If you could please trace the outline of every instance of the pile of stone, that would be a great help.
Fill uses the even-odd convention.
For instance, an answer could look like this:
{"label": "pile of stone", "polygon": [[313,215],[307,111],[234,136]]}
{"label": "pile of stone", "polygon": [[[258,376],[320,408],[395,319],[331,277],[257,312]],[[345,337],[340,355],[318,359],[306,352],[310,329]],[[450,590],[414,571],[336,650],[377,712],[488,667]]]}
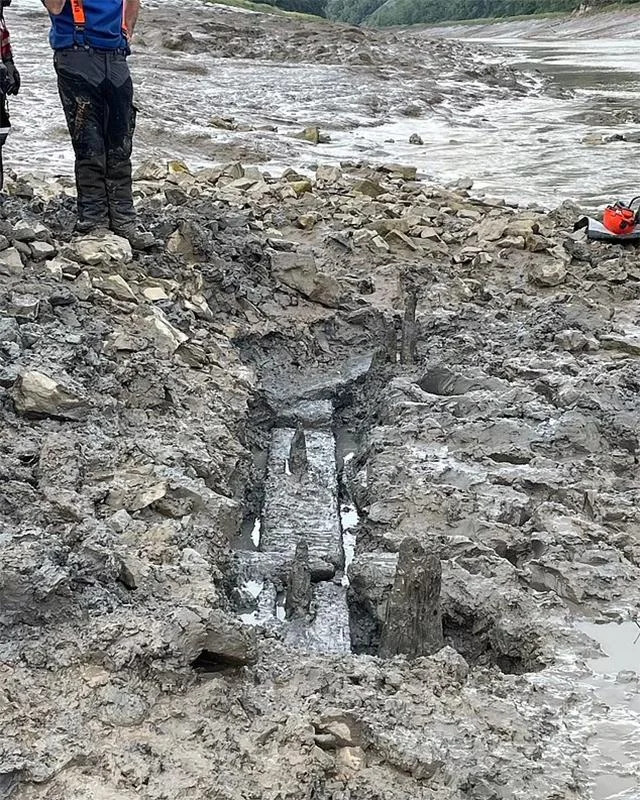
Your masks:
{"label": "pile of stone", "polygon": [[[55,191],[10,196],[0,213],[0,703],[0,794],[17,797],[132,798],[332,798],[471,797],[552,797],[587,791],[581,762],[589,731],[567,721],[600,713],[592,696],[574,683],[570,697],[541,668],[580,663],[580,640],[568,624],[568,610],[613,618],[638,601],[638,490],[633,476],[638,452],[637,309],[640,263],[634,250],[588,244],[569,231],[577,209],[523,210],[469,196],[469,188],[426,185],[408,165],[345,165],[276,176],[237,163],[193,174],[176,162],[142,165],[135,182],[141,217],[166,245],[144,256],[114,236],[73,240],[68,234],[69,200]],[[233,606],[236,563],[232,551],[253,498],[262,492],[259,456],[294,398],[334,399],[337,418],[361,437],[357,451],[338,477],[361,515],[348,592],[353,653],[295,652],[274,628],[242,625]],[[318,566],[301,552],[297,568],[273,559],[279,578],[296,584],[287,612],[292,619],[308,614],[309,585]]]}

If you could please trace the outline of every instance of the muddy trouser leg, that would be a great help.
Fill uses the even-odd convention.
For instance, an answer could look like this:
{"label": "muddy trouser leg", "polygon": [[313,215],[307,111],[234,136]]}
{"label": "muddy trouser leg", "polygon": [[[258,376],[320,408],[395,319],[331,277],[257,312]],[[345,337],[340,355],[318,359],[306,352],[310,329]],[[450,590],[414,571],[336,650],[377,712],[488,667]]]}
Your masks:
{"label": "muddy trouser leg", "polygon": [[105,87],[106,69],[105,54],[82,50],[62,50],[56,53],[54,62],[58,78],[58,88],[75,154],[75,169],[78,198],[78,219],[82,226],[108,226],[108,205],[106,179],[106,152],[104,132],[105,124]]}
{"label": "muddy trouser leg", "polygon": [[7,98],[5,94],[0,93],[0,189],[4,188],[4,171],[2,149],[7,139],[11,126],[7,104]]}
{"label": "muddy trouser leg", "polygon": [[108,78],[106,90],[107,104],[107,115],[105,132],[106,144],[106,172],[110,220],[112,229],[117,230],[134,222],[136,217],[133,203],[131,154],[136,117],[136,113],[133,103],[133,85],[125,55],[113,54],[108,57]]}

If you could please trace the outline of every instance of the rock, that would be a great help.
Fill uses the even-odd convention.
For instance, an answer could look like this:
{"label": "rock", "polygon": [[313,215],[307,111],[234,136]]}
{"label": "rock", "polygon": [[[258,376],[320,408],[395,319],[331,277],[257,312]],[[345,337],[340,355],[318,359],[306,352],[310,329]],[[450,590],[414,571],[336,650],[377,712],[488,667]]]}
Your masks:
{"label": "rock", "polygon": [[120,275],[114,274],[104,278],[97,278],[93,280],[93,287],[118,300],[128,302],[137,302],[135,294],[127,282]]}
{"label": "rock", "polygon": [[132,516],[123,508],[122,508],[110,516],[107,520],[107,524],[117,533],[121,534],[125,532],[132,522]]}
{"label": "rock", "polygon": [[20,414],[50,416],[63,419],[76,420],[86,417],[88,410],[86,401],[76,393],[65,388],[58,382],[39,371],[31,370],[23,374],[14,390],[13,398],[17,410]]}
{"label": "rock", "polygon": [[272,251],[270,255],[273,273],[275,278],[285,285],[299,292],[310,300],[332,307],[337,307],[340,303],[342,292],[337,281],[325,274],[318,272],[313,254],[303,252],[290,252]]}
{"label": "rock", "polygon": [[14,247],[10,247],[0,252],[0,274],[9,276],[22,274],[23,270],[23,263],[22,258],[18,250]]}
{"label": "rock", "polygon": [[156,286],[149,286],[142,289],[142,294],[145,299],[151,302],[156,302],[165,300],[170,299],[166,292],[162,287]]}
{"label": "rock", "polygon": [[187,342],[189,337],[184,333],[171,324],[162,310],[154,306],[147,315],[141,318],[143,333],[155,342],[159,350],[172,354],[183,344]]}
{"label": "rock", "polygon": [[168,162],[167,165],[168,174],[171,176],[181,176],[190,176],[191,172],[189,168],[185,162],[177,159],[173,159]]}
{"label": "rock", "polygon": [[81,301],[88,301],[93,295],[94,293],[92,281],[87,271],[81,271],[73,283],[73,288],[77,298]]}
{"label": "rock", "polygon": [[371,239],[371,243],[375,249],[375,250],[385,252],[389,252],[390,248],[389,244],[380,236],[375,236]]}
{"label": "rock", "polygon": [[208,120],[208,124],[212,127],[224,130],[228,130],[230,131],[237,130],[237,124],[233,118],[231,117],[214,116]]}
{"label": "rock", "polygon": [[406,248],[412,251],[416,251],[419,249],[419,245],[414,242],[410,237],[398,230],[391,230],[385,237],[386,242],[391,245],[398,245]]}
{"label": "rock", "polygon": [[119,569],[117,580],[121,583],[128,589],[132,591],[138,589],[142,584],[149,571],[144,565],[141,560],[129,554],[116,556]]}
{"label": "rock", "polygon": [[331,142],[330,137],[326,134],[321,133],[320,129],[314,125],[306,128],[294,137],[314,144],[325,144]]}
{"label": "rock", "polygon": [[300,540],[297,544],[294,558],[289,571],[287,585],[286,601],[285,606],[287,619],[304,618],[309,614],[312,598],[311,573],[309,565],[309,551],[308,546],[304,540]]}
{"label": "rock", "polygon": [[458,210],[457,215],[458,217],[464,219],[469,219],[475,221],[479,221],[482,217],[482,213],[475,209],[466,208]]}
{"label": "rock", "polygon": [[396,163],[389,163],[382,165],[381,170],[389,174],[394,177],[398,177],[408,181],[412,181],[416,179],[417,175],[417,168],[412,166],[408,166]]}
{"label": "rock", "polygon": [[189,197],[185,191],[178,187],[166,187],[164,193],[167,203],[176,206],[184,205],[189,202]]}
{"label": "rock", "polygon": [[634,356],[640,356],[640,337],[636,335],[624,336],[616,334],[604,335],[599,337],[600,344],[604,349],[621,351]]}
{"label": "rock", "polygon": [[201,294],[194,294],[189,299],[184,301],[185,308],[193,312],[198,317],[201,319],[212,320],[214,317],[213,313],[205,297]]}
{"label": "rock", "polygon": [[543,252],[547,251],[549,244],[547,240],[542,236],[530,233],[525,235],[525,249],[531,252]]}
{"label": "rock", "polygon": [[[306,446],[306,439],[302,425],[298,425],[289,450],[289,470],[300,482],[308,472],[308,458]],[[304,547],[301,551],[301,556],[304,556]]]}
{"label": "rock", "polygon": [[525,249],[525,237],[519,236],[514,236],[512,237],[506,237],[499,240],[497,244],[500,248],[521,250]]}
{"label": "rock", "polygon": [[24,295],[12,294],[7,304],[5,313],[10,316],[23,321],[35,321],[38,317],[40,306],[40,302],[38,298],[32,295]]}
{"label": "rock", "polygon": [[127,240],[111,233],[81,237],[73,246],[72,249],[78,261],[91,266],[107,266],[130,263],[133,256],[131,246]]}
{"label": "rock", "polygon": [[337,750],[336,755],[336,770],[338,774],[343,776],[348,777],[360,771],[366,767],[366,755],[363,749],[359,747],[342,747]]}
{"label": "rock", "polygon": [[36,232],[33,226],[25,221],[22,220],[15,223],[12,229],[11,238],[19,242],[27,243],[32,242],[36,239]]}
{"label": "rock", "polygon": [[189,263],[193,263],[197,261],[194,249],[194,239],[192,226],[187,223],[181,223],[177,229],[171,234],[167,240],[166,247],[168,252],[174,254],[183,256]]}
{"label": "rock", "polygon": [[101,721],[113,728],[123,728],[140,725],[147,715],[149,708],[142,698],[131,692],[111,684],[107,684],[96,692],[96,699],[99,704],[98,717]]}
{"label": "rock", "polygon": [[58,256],[56,258],[46,262],[44,266],[52,275],[59,279],[65,278],[70,279],[76,278],[82,270],[81,266],[77,262]]}
{"label": "rock", "polygon": [[0,316],[0,343],[4,344],[9,343],[14,343],[20,341],[20,328],[15,319],[5,316]]}
{"label": "rock", "polygon": [[409,144],[422,146],[424,143],[423,139],[416,133],[415,133],[410,136],[409,140]]}
{"label": "rock", "polygon": [[19,367],[16,365],[10,365],[4,366],[0,365],[0,386],[4,388],[9,388],[13,386],[18,379],[20,374]]}
{"label": "rock", "polygon": [[342,170],[338,167],[326,165],[320,165],[316,171],[316,182],[326,185],[331,185],[340,181],[343,176]]}
{"label": "rock", "polygon": [[552,287],[564,283],[567,275],[567,271],[565,266],[562,262],[545,261],[532,265],[529,269],[528,275],[531,282],[537,285],[545,287]]}
{"label": "rock", "polygon": [[159,181],[167,177],[168,173],[168,167],[166,163],[148,160],[142,163],[135,171],[133,177],[133,181]]}
{"label": "rock", "polygon": [[120,510],[124,509],[127,513],[133,513],[149,507],[166,496],[168,489],[168,479],[159,476],[149,469],[141,468],[142,469],[118,473],[110,491],[107,500],[110,507]]}
{"label": "rock", "polygon": [[330,735],[338,747],[354,747],[360,745],[360,737],[355,731],[355,727],[351,715],[344,713],[337,709],[328,709],[320,718],[315,725],[316,730],[321,734]]}
{"label": "rock", "polygon": [[318,215],[310,213],[302,215],[298,218],[296,222],[297,226],[304,230],[311,230],[315,225],[318,221]]}
{"label": "rock", "polygon": [[254,663],[257,658],[256,635],[254,630],[228,618],[220,612],[213,612],[207,622],[205,634],[201,643],[202,653],[198,656],[204,667],[207,663],[239,666]]}
{"label": "rock", "polygon": [[207,352],[204,348],[192,342],[187,342],[181,344],[175,352],[180,359],[190,366],[196,369],[202,368],[209,360]]}
{"label": "rock", "polygon": [[497,218],[486,217],[474,230],[479,241],[498,241],[504,237],[509,221],[503,217]]}
{"label": "rock", "polygon": [[230,178],[235,180],[243,178],[245,175],[245,169],[240,162],[233,162],[225,165],[222,169],[222,175]]}
{"label": "rock", "polygon": [[32,256],[35,261],[39,262],[54,258],[57,253],[56,247],[44,241],[33,241],[30,246]]}
{"label": "rock", "polygon": [[59,289],[55,289],[50,292],[47,299],[52,308],[59,307],[70,306],[77,303],[77,298],[70,290],[65,287],[60,287]]}
{"label": "rock", "polygon": [[600,346],[596,338],[585,334],[579,330],[564,330],[554,336],[554,340],[559,347],[570,352],[594,352],[598,350]]}
{"label": "rock", "polygon": [[312,191],[312,186],[311,181],[307,179],[302,179],[304,180],[290,182],[290,186],[294,191],[296,196],[299,197],[304,194]]}
{"label": "rock", "polygon": [[352,189],[358,193],[375,199],[385,191],[378,182],[366,179],[355,182]]}
{"label": "rock", "polygon": [[426,550],[416,539],[408,538],[401,543],[393,588],[388,597],[386,613],[381,635],[379,655],[385,659],[401,653],[414,657],[433,654],[444,646],[440,600],[442,569],[439,555],[433,550]]}

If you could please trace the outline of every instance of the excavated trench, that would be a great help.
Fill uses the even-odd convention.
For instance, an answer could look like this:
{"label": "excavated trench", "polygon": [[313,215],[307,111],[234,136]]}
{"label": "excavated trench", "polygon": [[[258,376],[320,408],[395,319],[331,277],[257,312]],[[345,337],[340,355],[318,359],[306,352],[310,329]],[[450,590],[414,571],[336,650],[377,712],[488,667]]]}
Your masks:
{"label": "excavated trench", "polygon": [[[352,432],[342,426],[339,417],[354,384],[366,379],[373,357],[369,353],[350,361],[327,382],[321,379],[309,384],[301,393],[277,406],[273,399],[259,398],[254,405],[250,437],[252,441],[252,480],[246,498],[246,512],[241,531],[235,542],[233,605],[246,624],[272,627],[292,647],[318,653],[345,653],[351,650],[348,598],[348,569],[354,554],[357,516],[343,480],[344,463],[353,458],[357,442]],[[311,580],[309,607],[296,608],[291,583],[291,568],[301,541],[308,547],[308,558],[304,566]]]}
{"label": "excavated trench", "polygon": [[[316,653],[378,653],[387,600],[394,581],[398,556],[383,545],[376,524],[369,520],[360,500],[363,487],[354,477],[366,469],[368,432],[378,423],[381,390],[396,376],[408,372],[401,354],[407,338],[399,327],[399,358],[369,350],[327,370],[306,375],[303,381],[288,379],[282,366],[287,356],[273,359],[281,366],[262,381],[266,387],[254,400],[246,439],[252,453],[252,476],[245,498],[245,516],[241,531],[233,543],[234,553],[231,574],[231,599],[234,610],[247,625],[264,626],[294,649]],[[447,575],[450,568],[446,537],[439,537],[444,567],[442,603],[444,640],[473,665],[495,665],[504,673],[522,674],[543,669],[533,633],[529,640],[505,642],[496,632],[496,620],[478,616],[476,608],[462,604],[447,591]],[[303,566],[310,579],[310,597],[301,599],[290,597],[293,570],[300,541],[308,546],[308,559]],[[416,384],[443,395],[460,391],[445,368],[427,371],[415,378]],[[496,553],[511,564],[526,555],[515,553]],[[253,366],[262,359],[249,358]]]}

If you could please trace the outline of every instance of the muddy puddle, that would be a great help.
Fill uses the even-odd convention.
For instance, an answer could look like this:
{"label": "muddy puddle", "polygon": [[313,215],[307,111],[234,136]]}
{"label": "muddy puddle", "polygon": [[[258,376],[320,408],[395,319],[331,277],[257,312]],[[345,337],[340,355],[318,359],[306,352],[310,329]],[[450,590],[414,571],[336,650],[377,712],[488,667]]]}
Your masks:
{"label": "muddy puddle", "polygon": [[576,628],[590,638],[597,646],[586,662],[588,672],[582,672],[574,678],[574,685],[591,693],[593,704],[589,719],[585,720],[590,736],[586,755],[587,771],[591,778],[593,800],[637,800],[640,775],[640,685],[638,679],[640,672],[640,628],[635,621],[630,620],[621,623],[613,622],[602,624],[587,622],[577,623]]}

